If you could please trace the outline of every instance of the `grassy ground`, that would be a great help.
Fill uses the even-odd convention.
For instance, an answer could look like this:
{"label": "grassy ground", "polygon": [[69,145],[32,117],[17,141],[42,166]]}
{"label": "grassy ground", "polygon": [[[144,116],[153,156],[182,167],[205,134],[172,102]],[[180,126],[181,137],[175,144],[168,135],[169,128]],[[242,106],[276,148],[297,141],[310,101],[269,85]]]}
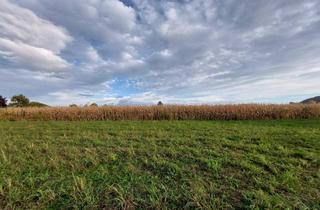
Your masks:
{"label": "grassy ground", "polygon": [[0,122],[0,209],[94,209],[98,208],[103,209],[170,209],[179,208],[194,209],[198,208],[209,209],[261,209],[265,208],[274,209],[296,208],[301,209],[320,209],[320,120],[292,120],[290,121],[247,121],[225,122],[187,121],[150,121],[136,122],[132,121],[116,122]]}

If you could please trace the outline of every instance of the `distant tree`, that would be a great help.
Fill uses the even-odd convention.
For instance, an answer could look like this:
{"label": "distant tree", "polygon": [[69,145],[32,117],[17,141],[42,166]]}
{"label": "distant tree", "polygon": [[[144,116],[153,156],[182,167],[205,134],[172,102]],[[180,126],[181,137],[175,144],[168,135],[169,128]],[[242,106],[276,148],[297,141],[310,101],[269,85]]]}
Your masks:
{"label": "distant tree", "polygon": [[68,106],[70,107],[79,107],[75,104],[71,104],[71,105]]}
{"label": "distant tree", "polygon": [[48,105],[38,102],[30,102],[28,106],[31,107],[48,107]]}
{"label": "distant tree", "polygon": [[97,103],[93,103],[89,106],[94,107],[98,107],[98,104]]}
{"label": "distant tree", "polygon": [[27,97],[21,94],[20,95],[16,95],[11,98],[11,101],[10,106],[17,107],[24,107],[28,106],[30,101],[29,100]]}
{"label": "distant tree", "polygon": [[158,106],[162,106],[163,104],[160,100],[157,104]]}
{"label": "distant tree", "polygon": [[0,95],[0,108],[4,108],[7,107],[7,102],[6,98]]}

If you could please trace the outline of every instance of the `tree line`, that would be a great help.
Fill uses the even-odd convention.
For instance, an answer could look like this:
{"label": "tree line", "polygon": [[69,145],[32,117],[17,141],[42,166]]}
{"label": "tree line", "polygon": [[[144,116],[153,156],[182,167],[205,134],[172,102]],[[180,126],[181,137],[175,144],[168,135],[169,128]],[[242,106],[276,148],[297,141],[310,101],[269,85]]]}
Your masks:
{"label": "tree line", "polygon": [[9,105],[7,98],[4,97],[0,95],[0,108],[13,107],[44,107],[48,106],[48,105],[38,102],[33,101],[29,101],[31,100],[25,96],[21,94],[19,95],[15,95],[11,97]]}
{"label": "tree line", "polygon": [[[47,107],[48,105],[39,102],[31,101],[30,103],[30,99],[23,95],[24,94],[18,94],[20,95],[15,95],[11,97],[9,105],[7,98],[4,97],[0,95],[0,108],[13,107]],[[94,107],[98,107],[98,104],[96,103],[90,103],[92,104],[87,104],[83,106],[85,107],[89,106]],[[156,104],[159,106],[165,105],[160,101]],[[68,106],[71,107],[78,107],[78,105],[74,104],[72,104]],[[108,105],[103,105],[106,106]]]}

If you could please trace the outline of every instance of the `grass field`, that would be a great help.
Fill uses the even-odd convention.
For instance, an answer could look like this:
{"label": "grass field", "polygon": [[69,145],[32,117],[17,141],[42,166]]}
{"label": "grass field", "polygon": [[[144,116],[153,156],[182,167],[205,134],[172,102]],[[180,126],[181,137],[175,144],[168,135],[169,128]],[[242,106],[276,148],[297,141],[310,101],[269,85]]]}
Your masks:
{"label": "grass field", "polygon": [[35,121],[0,122],[0,209],[172,209],[177,208],[202,209],[320,209],[320,120],[286,120],[282,121],[108,121],[73,122]]}

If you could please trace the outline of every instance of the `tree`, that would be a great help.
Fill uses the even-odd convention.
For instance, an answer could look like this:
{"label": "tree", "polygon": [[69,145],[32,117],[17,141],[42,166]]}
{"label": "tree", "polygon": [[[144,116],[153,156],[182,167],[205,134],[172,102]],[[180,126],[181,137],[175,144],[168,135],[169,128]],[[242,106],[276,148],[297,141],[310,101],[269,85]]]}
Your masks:
{"label": "tree", "polygon": [[97,103],[93,103],[89,106],[94,107],[98,107]]}
{"label": "tree", "polygon": [[24,107],[28,106],[30,101],[29,100],[27,97],[21,94],[20,95],[16,95],[11,98],[11,101],[10,106],[17,107]]}
{"label": "tree", "polygon": [[7,107],[7,101],[5,97],[2,97],[0,94],[0,108],[4,108]]}
{"label": "tree", "polygon": [[163,104],[160,100],[157,104],[158,106],[162,106]]}
{"label": "tree", "polygon": [[70,107],[79,107],[75,104],[71,104],[71,105],[68,106]]}

